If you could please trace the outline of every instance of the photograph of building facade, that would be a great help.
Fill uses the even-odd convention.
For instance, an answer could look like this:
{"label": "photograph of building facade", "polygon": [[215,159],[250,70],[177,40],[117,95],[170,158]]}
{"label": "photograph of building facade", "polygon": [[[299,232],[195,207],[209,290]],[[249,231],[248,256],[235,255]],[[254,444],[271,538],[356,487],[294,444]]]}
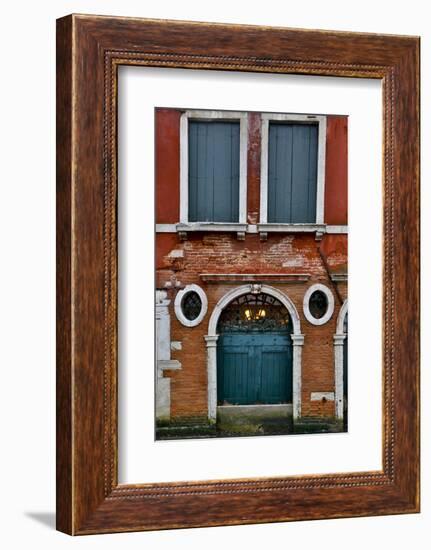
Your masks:
{"label": "photograph of building facade", "polygon": [[347,144],[348,116],[335,115],[217,111],[189,109],[156,108],[155,112],[156,312],[155,422],[157,439],[347,431]]}

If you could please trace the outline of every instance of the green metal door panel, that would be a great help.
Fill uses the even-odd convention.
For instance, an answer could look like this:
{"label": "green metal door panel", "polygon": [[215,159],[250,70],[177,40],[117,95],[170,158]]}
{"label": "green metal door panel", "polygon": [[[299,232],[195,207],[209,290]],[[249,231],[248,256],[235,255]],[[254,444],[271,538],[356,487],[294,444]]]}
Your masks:
{"label": "green metal door panel", "polygon": [[220,336],[218,344],[218,370],[217,368],[218,400],[219,404],[264,404],[287,403],[292,401],[292,364],[291,341],[289,334],[265,333],[253,332],[255,333],[228,333]]}
{"label": "green metal door panel", "polygon": [[255,393],[257,385],[257,372],[255,364],[250,358],[250,350],[236,346],[231,346],[227,349],[223,350],[222,359],[222,369],[219,369],[221,376],[219,376],[219,395],[222,402],[233,404],[246,404],[253,401],[256,397]]}
{"label": "green metal door panel", "polygon": [[259,397],[259,402],[271,404],[292,402],[292,387],[291,364],[291,350],[290,346],[281,346],[261,347],[261,362],[262,368],[261,377],[262,378]]}

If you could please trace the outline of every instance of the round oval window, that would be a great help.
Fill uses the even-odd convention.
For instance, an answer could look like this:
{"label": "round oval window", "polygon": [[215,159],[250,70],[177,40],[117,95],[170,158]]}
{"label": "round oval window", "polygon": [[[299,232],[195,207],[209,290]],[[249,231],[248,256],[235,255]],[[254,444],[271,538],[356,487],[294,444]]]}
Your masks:
{"label": "round oval window", "polygon": [[193,291],[189,291],[183,298],[181,302],[181,309],[184,316],[188,321],[193,321],[198,318],[201,312],[202,308],[202,302],[200,297],[197,292]]}
{"label": "round oval window", "polygon": [[321,319],[326,313],[328,309],[328,299],[325,293],[320,290],[315,290],[311,295],[309,299],[309,310],[312,316],[316,319]]}

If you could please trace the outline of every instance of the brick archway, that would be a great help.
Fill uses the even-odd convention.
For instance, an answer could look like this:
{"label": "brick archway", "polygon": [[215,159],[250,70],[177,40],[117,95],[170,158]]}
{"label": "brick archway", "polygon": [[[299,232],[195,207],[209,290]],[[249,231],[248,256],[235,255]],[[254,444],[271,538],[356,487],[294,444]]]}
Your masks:
{"label": "brick archway", "polygon": [[[222,311],[231,301],[239,296],[252,292],[254,289],[254,285],[248,284],[233,289],[225,294],[219,301],[214,308],[209,321],[208,330],[208,334],[204,337],[207,345],[207,368],[208,390],[208,417],[210,422],[215,422],[217,415],[217,341],[218,339],[217,328],[218,321]],[[279,290],[268,285],[259,285],[259,292],[270,295],[276,298],[285,306],[289,313],[292,321],[293,331],[291,336],[293,347],[293,416],[294,420],[301,417],[301,368],[302,348],[304,340],[304,336],[301,331],[299,314],[292,300],[285,294]]]}

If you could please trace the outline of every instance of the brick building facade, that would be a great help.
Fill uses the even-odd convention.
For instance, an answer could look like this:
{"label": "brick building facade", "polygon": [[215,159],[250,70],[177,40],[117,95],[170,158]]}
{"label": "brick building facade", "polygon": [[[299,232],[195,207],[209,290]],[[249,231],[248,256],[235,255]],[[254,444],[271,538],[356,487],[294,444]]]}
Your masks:
{"label": "brick building facade", "polygon": [[[156,114],[156,298],[157,357],[156,374],[156,419],[159,427],[217,426],[224,410],[244,410],[247,406],[259,411],[273,410],[287,416],[299,432],[309,422],[328,421],[339,427],[346,418],[347,382],[347,116],[287,115],[250,112],[234,113],[157,108]],[[230,132],[228,145],[217,155],[210,175],[202,151],[210,151],[208,125],[215,121],[232,122],[232,128],[221,126],[221,136]],[[200,195],[193,205],[194,185],[211,185],[212,214],[230,217],[230,206],[235,217],[227,220],[196,220],[200,214],[189,215],[193,208],[199,210]],[[235,186],[223,191],[225,197],[233,189],[235,193],[226,215],[226,201],[217,204],[217,171],[222,163],[224,173],[239,165],[230,173]],[[241,326],[241,336],[238,330],[231,332],[220,324],[230,310]],[[194,140],[204,128],[205,143],[198,142],[196,168],[191,165]],[[291,218],[279,218],[278,210],[282,201],[290,205]],[[295,185],[308,186],[308,200],[295,194]],[[191,122],[195,120],[204,122],[193,139]],[[270,312],[283,312],[283,322],[269,319]],[[244,382],[242,375],[255,376],[258,367],[260,379]],[[287,150],[293,152],[285,167],[280,165]],[[265,339],[260,345],[259,326],[266,327]],[[258,352],[259,359],[250,360],[251,347]],[[283,195],[286,185],[287,178],[290,182],[290,196]],[[303,209],[305,219],[299,221],[293,217]],[[279,194],[276,203],[270,201],[275,188]],[[288,389],[278,394],[277,381]],[[253,323],[253,332],[246,330],[247,319]],[[220,384],[226,384],[226,395],[220,395]],[[220,334],[223,330],[225,351],[223,356]],[[241,368],[240,353],[249,361]],[[236,392],[231,385],[236,383],[243,386]],[[193,169],[197,173],[196,184],[192,183]],[[220,379],[221,363],[225,371]],[[242,338],[241,345],[234,338]],[[315,157],[310,153],[315,146]]]}

